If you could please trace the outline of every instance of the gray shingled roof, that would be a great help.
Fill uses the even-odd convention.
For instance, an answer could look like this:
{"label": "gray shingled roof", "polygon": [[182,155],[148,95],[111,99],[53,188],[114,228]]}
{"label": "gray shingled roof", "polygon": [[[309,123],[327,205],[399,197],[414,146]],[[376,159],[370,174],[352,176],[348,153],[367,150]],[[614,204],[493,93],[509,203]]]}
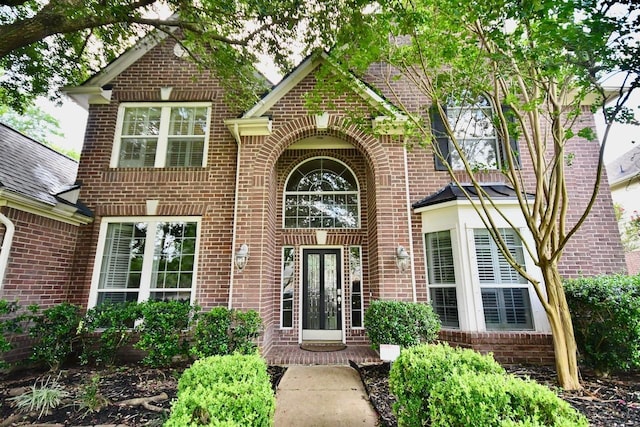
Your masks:
{"label": "gray shingled roof", "polygon": [[[411,206],[415,209],[456,200],[466,200],[466,197],[461,188],[454,183],[450,183],[436,192],[417,202]],[[489,197],[494,200],[503,199],[517,199],[517,194],[513,188],[503,184],[483,184],[482,187]],[[477,193],[472,184],[461,185],[473,198],[477,197]]]}
{"label": "gray shingled roof", "polygon": [[[26,136],[4,124],[0,123],[0,190],[10,191],[43,203],[54,206],[63,201],[55,196],[76,187],[75,182],[78,166],[77,162]],[[83,214],[91,213],[79,202],[76,206]]]}
{"label": "gray shingled roof", "polygon": [[614,185],[622,181],[633,178],[635,176],[640,174],[640,146],[636,146],[613,161],[606,165],[607,174],[610,185]]}

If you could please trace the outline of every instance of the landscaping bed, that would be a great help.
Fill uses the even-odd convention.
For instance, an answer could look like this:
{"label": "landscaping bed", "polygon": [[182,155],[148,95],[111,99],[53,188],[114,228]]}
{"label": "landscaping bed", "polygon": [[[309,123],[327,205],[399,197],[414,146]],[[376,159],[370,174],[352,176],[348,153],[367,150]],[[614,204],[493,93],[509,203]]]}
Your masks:
{"label": "landscaping bed", "polygon": [[[15,392],[22,387],[28,387],[48,377],[47,371],[24,371],[0,376],[0,397],[2,401],[0,408],[0,426],[23,425],[35,423],[63,426],[119,425],[134,426],[160,426],[166,419],[166,413],[176,395],[177,381],[184,368],[152,369],[137,365],[127,365],[113,370],[97,370],[87,367],[70,367],[61,371],[60,376],[52,375],[71,394],[58,408],[38,419],[38,413],[24,414],[18,413],[10,400],[11,391]],[[592,426],[620,427],[640,425],[640,375],[634,374],[598,378],[588,373],[583,373],[584,390],[577,392],[560,392],[560,396],[587,416]],[[380,415],[381,425],[392,426],[397,425],[391,408],[395,398],[389,394],[388,383],[389,364],[367,364],[357,366],[372,403]],[[555,371],[550,367],[513,366],[506,369],[519,376],[527,376],[541,383],[555,388]],[[144,406],[117,403],[133,399],[158,397],[164,393],[167,397],[147,402],[152,409]],[[97,399],[101,396],[105,399],[105,405],[101,409],[92,411],[83,406],[83,400]],[[286,368],[272,365],[269,370],[274,388]],[[99,378],[97,391],[92,397],[88,386],[95,377]]]}

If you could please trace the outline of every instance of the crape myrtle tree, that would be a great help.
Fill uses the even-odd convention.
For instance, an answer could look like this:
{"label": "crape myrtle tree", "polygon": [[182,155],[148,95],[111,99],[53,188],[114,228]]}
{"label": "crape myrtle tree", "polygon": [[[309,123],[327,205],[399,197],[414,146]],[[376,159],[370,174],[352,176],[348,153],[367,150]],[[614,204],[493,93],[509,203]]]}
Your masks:
{"label": "crape myrtle tree", "polygon": [[[291,40],[297,39],[301,46],[318,47],[330,46],[342,19],[359,10],[351,0],[236,0],[186,0],[0,0],[0,105],[7,105],[21,113],[37,95],[56,97],[57,88],[79,84],[130,47],[142,36],[156,30],[155,34],[172,37],[179,36],[186,51],[205,68],[213,71],[226,82],[231,90],[251,93],[261,89],[253,67],[257,62],[257,56],[265,54],[271,56],[277,65],[287,67],[292,49]],[[256,97],[236,97],[253,103]]]}
{"label": "crape myrtle tree", "polygon": [[[387,64],[382,90],[405,115],[405,144],[422,146],[431,149],[454,183],[462,188],[461,181],[473,185],[476,197],[467,195],[508,263],[532,284],[551,325],[559,385],[566,389],[580,389],[576,343],[559,267],[564,248],[586,219],[595,203],[602,180],[602,156],[611,125],[615,121],[632,121],[632,110],[625,107],[629,94],[639,85],[636,29],[638,6],[633,2],[605,2],[593,0],[493,0],[473,1],[451,0],[400,0],[379,3],[345,29],[329,59],[336,66],[362,77],[372,64]],[[531,275],[509,250],[496,226],[497,218],[512,223],[482,188],[482,177],[488,169],[497,169],[506,183],[514,188],[533,241],[522,238],[525,248],[541,271],[543,282]],[[582,128],[578,119],[587,104],[604,112],[606,127],[597,169],[591,178],[583,182],[590,194],[588,202],[577,202],[580,210],[578,220],[567,216],[573,201],[565,179],[575,155],[567,145],[596,139],[595,129]],[[484,154],[483,138],[469,139],[470,127],[479,126],[498,135],[498,146],[493,154]],[[410,82],[426,101],[420,106],[406,102],[396,90],[399,81]],[[622,89],[611,92],[601,83],[604,75],[621,74]],[[469,107],[476,111],[492,110],[481,117],[471,116]],[[509,143],[513,139],[519,140],[519,150]]]}

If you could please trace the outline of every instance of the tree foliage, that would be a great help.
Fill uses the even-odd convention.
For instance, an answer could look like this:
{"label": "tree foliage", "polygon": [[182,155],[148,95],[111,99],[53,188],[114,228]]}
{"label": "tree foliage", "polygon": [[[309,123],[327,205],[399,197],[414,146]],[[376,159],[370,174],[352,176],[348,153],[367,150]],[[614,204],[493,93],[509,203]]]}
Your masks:
{"label": "tree foliage", "polygon": [[[471,182],[478,197],[466,194],[509,263],[532,284],[547,314],[553,334],[560,385],[569,389],[579,387],[575,340],[560,276],[559,264],[567,244],[584,222],[596,202],[602,176],[602,156],[611,124],[616,121],[628,122],[633,113],[626,105],[629,95],[640,85],[637,31],[639,6],[633,1],[620,2],[591,0],[489,0],[481,2],[466,2],[458,0],[400,0],[381,3],[371,12],[353,21],[339,38],[340,47],[331,51],[332,63],[363,77],[374,63],[385,63],[386,75],[378,84],[384,93],[406,116],[406,144],[428,147],[445,167],[454,183]],[[474,105],[481,95],[489,101],[502,162],[479,163],[464,151],[462,139],[447,115],[447,105]],[[482,182],[493,175],[486,172],[495,168],[518,195],[520,207],[534,242],[522,239],[526,250],[540,269],[544,280],[540,281],[513,257],[497,229],[498,220],[517,229],[483,189]],[[596,170],[582,170],[583,186],[590,193],[576,202],[566,182],[576,155],[570,148],[596,138],[595,130],[581,123],[586,104],[604,112],[607,126]],[[444,138],[450,140],[451,150],[458,153],[462,171],[453,169],[438,140]],[[416,90],[409,99],[403,96],[399,82],[412,84]],[[615,73],[622,84],[615,91],[608,87],[606,78]],[[519,150],[515,151],[509,140],[519,139]],[[442,129],[431,130],[436,121],[442,122]],[[567,215],[570,209],[579,210],[578,217]]]}
{"label": "tree foliage", "polygon": [[259,55],[270,54],[278,65],[287,68],[291,57],[294,38],[309,48],[331,45],[335,31],[344,17],[358,12],[357,2],[352,0],[307,1],[291,0],[266,0],[248,1],[204,0],[199,2],[143,0],[133,2],[120,0],[51,0],[47,2],[30,0],[0,0],[0,105],[8,105],[20,112],[38,95],[56,96],[54,92],[60,87],[79,84],[119,55],[141,37],[152,31],[172,37],[178,34],[193,59],[224,77],[233,77],[236,88],[254,88],[255,72],[253,68]]}

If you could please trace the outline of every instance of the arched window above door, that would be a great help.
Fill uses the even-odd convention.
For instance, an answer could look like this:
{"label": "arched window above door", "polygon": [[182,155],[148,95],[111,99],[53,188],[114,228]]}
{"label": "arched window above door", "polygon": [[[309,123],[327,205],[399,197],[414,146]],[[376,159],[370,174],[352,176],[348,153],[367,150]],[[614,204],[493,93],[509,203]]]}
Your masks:
{"label": "arched window above door", "polygon": [[285,185],[284,204],[284,228],[358,228],[360,224],[359,205],[359,188],[357,180],[352,171],[343,163],[334,159],[317,157],[307,160],[298,165],[290,174]]}

